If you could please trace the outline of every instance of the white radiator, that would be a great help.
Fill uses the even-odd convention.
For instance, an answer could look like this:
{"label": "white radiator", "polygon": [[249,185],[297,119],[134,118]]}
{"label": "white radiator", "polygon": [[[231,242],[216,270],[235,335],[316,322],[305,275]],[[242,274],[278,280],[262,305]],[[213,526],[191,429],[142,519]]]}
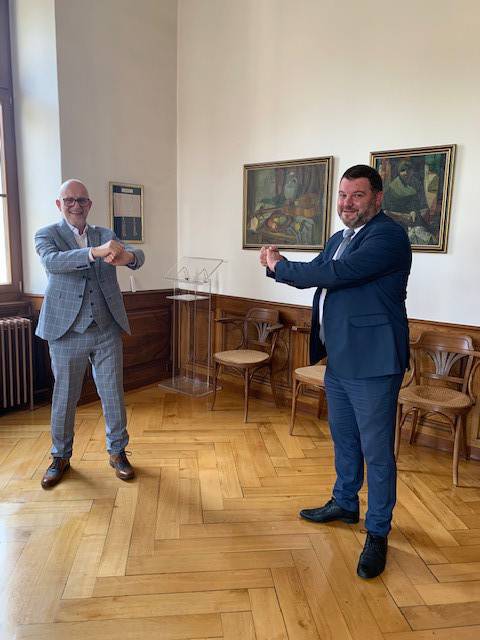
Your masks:
{"label": "white radiator", "polygon": [[0,405],[4,408],[11,408],[29,404],[33,410],[33,368],[32,345],[32,325],[29,319],[18,317],[0,318]]}

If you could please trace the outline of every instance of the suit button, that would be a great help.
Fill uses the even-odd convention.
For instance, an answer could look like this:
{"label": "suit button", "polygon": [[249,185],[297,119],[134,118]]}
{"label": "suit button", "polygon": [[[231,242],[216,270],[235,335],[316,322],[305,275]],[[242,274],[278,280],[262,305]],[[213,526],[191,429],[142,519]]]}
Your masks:
{"label": "suit button", "polygon": [[84,296],[81,294],[80,293],[78,297],[81,298]]}
{"label": "suit button", "polygon": [[94,304],[93,302],[90,303],[92,307]]}
{"label": "suit button", "polygon": [[94,291],[92,290],[88,291],[91,293]]}

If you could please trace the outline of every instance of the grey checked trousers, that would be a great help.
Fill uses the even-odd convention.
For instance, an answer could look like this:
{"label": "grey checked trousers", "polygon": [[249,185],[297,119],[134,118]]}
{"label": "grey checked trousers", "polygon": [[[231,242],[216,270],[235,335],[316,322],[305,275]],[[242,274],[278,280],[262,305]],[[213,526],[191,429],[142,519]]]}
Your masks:
{"label": "grey checked trousers", "polygon": [[123,386],[123,355],[121,334],[118,326],[113,323],[104,330],[93,324],[84,334],[69,331],[59,339],[49,342],[49,346],[52,368],[55,380],[52,402],[51,428],[52,440],[52,453],[54,457],[70,458],[72,454],[75,414],[82,387],[83,380],[88,361],[92,364],[93,377],[101,400],[106,424],[106,446],[109,453],[116,454],[123,450],[128,442]]}

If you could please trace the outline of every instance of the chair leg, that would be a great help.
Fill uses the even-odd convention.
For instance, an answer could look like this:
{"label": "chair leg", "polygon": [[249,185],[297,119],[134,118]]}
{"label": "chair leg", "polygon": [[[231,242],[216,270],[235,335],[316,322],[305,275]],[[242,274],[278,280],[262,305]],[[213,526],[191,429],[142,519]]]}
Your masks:
{"label": "chair leg", "polygon": [[217,385],[217,379],[221,366],[218,362],[215,362],[214,368],[213,387],[213,394],[211,406],[210,405],[210,410],[213,410],[216,399]]}
{"label": "chair leg", "polygon": [[401,435],[401,427],[402,409],[402,405],[399,403],[397,403],[396,419],[395,432],[395,436],[394,455],[396,461],[399,454]]}
{"label": "chair leg", "polygon": [[457,416],[455,420],[454,427],[454,436],[453,459],[453,482],[454,486],[458,486],[458,472],[459,456],[460,442],[462,431],[461,416]]}
{"label": "chair leg", "polygon": [[462,437],[463,451],[465,460],[469,460],[470,458],[470,448],[468,444],[467,437],[467,431],[466,427],[467,423],[467,416],[463,415],[461,420],[462,430]]}
{"label": "chair leg", "polygon": [[321,419],[322,414],[325,403],[326,398],[325,391],[322,387],[320,387],[319,392],[319,399],[317,413],[317,419]]}
{"label": "chair leg", "polygon": [[295,419],[296,412],[297,398],[302,385],[302,382],[299,383],[295,377],[294,378],[292,392],[292,400],[291,415],[289,435],[293,435]]}
{"label": "chair leg", "polygon": [[245,392],[244,401],[244,422],[247,423],[248,413],[249,391],[250,379],[248,367],[246,370],[245,368],[244,379],[244,394]]}
{"label": "chair leg", "polygon": [[273,372],[271,367],[269,367],[270,384],[274,401],[277,408],[279,408],[281,405],[276,386],[274,379]]}
{"label": "chair leg", "polygon": [[410,444],[414,444],[415,439],[416,435],[416,431],[418,420],[419,411],[416,407],[412,412],[413,414],[411,431],[410,438]]}

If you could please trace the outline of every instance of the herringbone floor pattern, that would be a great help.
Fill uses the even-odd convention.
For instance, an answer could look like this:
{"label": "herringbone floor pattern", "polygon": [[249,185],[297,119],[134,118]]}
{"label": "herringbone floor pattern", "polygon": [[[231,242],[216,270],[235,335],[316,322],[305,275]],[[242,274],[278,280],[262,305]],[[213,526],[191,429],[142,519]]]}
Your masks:
{"label": "herringbone floor pattern", "polygon": [[298,520],[299,508],[317,506],[328,499],[334,478],[332,448],[327,425],[309,417],[299,418],[296,437],[288,436],[288,412],[275,409],[270,403],[253,400],[249,424],[242,424],[242,396],[230,391],[219,392],[217,411],[207,411],[207,400],[167,394],[153,386],[127,394],[131,457],[138,473],[136,481],[128,484],[115,479],[104,450],[104,426],[99,403],[79,408],[72,468],[61,484],[47,492],[38,485],[49,460],[49,409],[7,414],[0,418],[0,540],[1,640],[160,639],[289,640],[472,640],[480,638],[480,463],[461,463],[461,488],[451,487],[451,456],[404,444],[399,465],[398,498],[387,569],[381,578],[365,582],[356,577],[355,568],[364,537],[361,525],[317,525]]}

